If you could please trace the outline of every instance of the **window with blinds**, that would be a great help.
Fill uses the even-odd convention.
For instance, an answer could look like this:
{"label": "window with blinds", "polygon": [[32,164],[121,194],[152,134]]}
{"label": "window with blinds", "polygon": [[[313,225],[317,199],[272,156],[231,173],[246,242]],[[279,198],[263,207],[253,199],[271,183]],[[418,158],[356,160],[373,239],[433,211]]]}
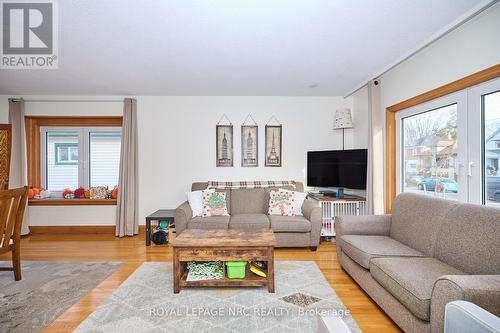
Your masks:
{"label": "window with blinds", "polygon": [[118,184],[121,142],[121,127],[54,127],[41,127],[42,179],[43,187],[52,192],[56,196],[66,188],[75,189],[79,187],[87,188],[101,186],[106,186],[111,189]]}

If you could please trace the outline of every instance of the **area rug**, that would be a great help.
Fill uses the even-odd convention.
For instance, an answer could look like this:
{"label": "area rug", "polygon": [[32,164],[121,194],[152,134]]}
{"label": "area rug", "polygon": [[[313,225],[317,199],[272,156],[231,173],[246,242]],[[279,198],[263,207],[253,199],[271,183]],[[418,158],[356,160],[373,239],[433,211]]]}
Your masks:
{"label": "area rug", "polygon": [[276,294],[267,293],[267,287],[251,288],[185,288],[178,294],[173,294],[172,285],[172,263],[144,263],[74,331],[78,333],[91,332],[213,332],[219,333],[236,332],[266,332],[281,333],[316,332],[318,315],[341,317],[353,333],[357,333],[361,331],[345,307],[336,295],[314,261],[276,261],[275,266]]}
{"label": "area rug", "polygon": [[[41,330],[101,282],[119,267],[122,263],[110,262],[22,262],[22,280],[15,282],[12,272],[0,272],[0,332],[27,333],[37,332]],[[11,262],[0,262],[0,266],[10,266]]]}

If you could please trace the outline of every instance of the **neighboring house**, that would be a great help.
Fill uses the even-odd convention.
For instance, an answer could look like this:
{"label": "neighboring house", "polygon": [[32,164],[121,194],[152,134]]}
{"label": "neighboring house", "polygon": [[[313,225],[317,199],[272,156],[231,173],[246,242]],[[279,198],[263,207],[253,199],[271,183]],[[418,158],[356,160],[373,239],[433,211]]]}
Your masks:
{"label": "neighboring house", "polygon": [[438,150],[436,157],[436,175],[451,179],[457,180],[458,162],[457,158],[458,154],[458,142],[454,139],[450,145],[448,140],[438,142],[438,147],[445,147]]}
{"label": "neighboring house", "polygon": [[78,187],[79,180],[78,177],[78,136],[64,133],[51,133],[47,135],[46,172],[47,189],[51,191],[61,191],[65,188],[69,188],[74,189]]}
{"label": "neighboring house", "polygon": [[488,176],[500,176],[498,172],[499,168],[500,150],[500,128],[499,128],[494,132],[486,139],[485,148],[485,163],[486,171]]}
{"label": "neighboring house", "polygon": [[[70,133],[50,132],[47,137],[46,171],[47,189],[51,191],[61,191],[66,188],[75,189],[79,187],[78,170],[79,166],[78,161],[79,151],[78,140],[78,136]],[[98,186],[108,186],[110,189],[117,185],[119,169],[121,139],[119,133],[99,132],[91,133],[91,138],[88,149],[89,149],[90,163],[84,162],[84,168],[88,171],[89,183],[91,187]]]}
{"label": "neighboring house", "polygon": [[405,147],[405,168],[407,174],[412,173],[421,175],[426,177],[431,176],[436,176],[453,179],[456,179],[457,161],[457,156],[458,150],[457,141],[452,139],[444,139],[435,135],[431,135],[418,139],[414,146],[409,146]]}

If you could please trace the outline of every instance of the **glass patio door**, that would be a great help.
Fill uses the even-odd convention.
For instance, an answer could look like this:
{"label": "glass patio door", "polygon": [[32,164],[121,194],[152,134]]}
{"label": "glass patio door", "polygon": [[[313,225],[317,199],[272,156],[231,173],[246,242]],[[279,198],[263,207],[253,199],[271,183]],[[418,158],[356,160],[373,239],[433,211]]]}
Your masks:
{"label": "glass patio door", "polygon": [[494,80],[471,88],[468,92],[468,104],[469,134],[470,138],[469,142],[470,162],[469,170],[470,182],[470,202],[500,207],[500,172],[499,168],[500,154],[500,80]]}

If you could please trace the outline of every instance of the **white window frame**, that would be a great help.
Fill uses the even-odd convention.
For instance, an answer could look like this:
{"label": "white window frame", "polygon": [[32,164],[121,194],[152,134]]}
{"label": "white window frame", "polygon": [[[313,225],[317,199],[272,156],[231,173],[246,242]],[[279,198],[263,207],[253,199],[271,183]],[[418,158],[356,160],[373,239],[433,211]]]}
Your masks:
{"label": "white window frame", "polygon": [[485,183],[484,170],[487,162],[484,156],[485,152],[484,123],[484,100],[483,96],[500,91],[500,79],[497,78],[437,99],[400,111],[396,112],[396,178],[397,194],[403,191],[402,181],[404,164],[402,153],[403,142],[402,131],[403,118],[415,115],[436,109],[448,105],[457,104],[458,157],[459,161],[458,179],[459,193],[458,200],[478,204],[486,204]]}
{"label": "white window frame", "polygon": [[468,106],[469,116],[468,129],[471,139],[469,143],[470,159],[469,158],[470,168],[470,184],[469,188],[470,196],[470,203],[486,204],[484,184],[485,184],[484,173],[485,166],[486,161],[483,157],[485,150],[483,122],[484,117],[483,100],[483,96],[495,92],[500,91],[500,79],[495,79],[475,86],[468,89]]}
{"label": "white window frame", "polygon": [[396,172],[396,188],[399,195],[403,190],[403,180],[402,182],[404,163],[402,151],[404,140],[402,133],[403,119],[413,116],[454,104],[457,104],[457,128],[458,136],[457,140],[458,150],[458,190],[458,200],[468,202],[468,177],[466,176],[464,168],[468,159],[467,152],[467,115],[465,114],[467,109],[467,96],[466,91],[460,91],[455,93],[400,111],[396,112],[396,159],[397,163]]}
{"label": "white window frame", "polygon": [[[46,168],[47,160],[46,152],[47,144],[47,132],[59,131],[60,132],[78,132],[78,186],[81,187],[89,188],[90,182],[90,169],[89,165],[90,161],[90,132],[120,132],[121,136],[122,127],[115,127],[109,126],[105,127],[101,126],[88,127],[62,126],[44,126],[40,128],[40,141],[41,147],[40,151],[41,157],[41,179],[42,187],[47,188],[47,172]],[[57,197],[63,191],[51,191]]]}

